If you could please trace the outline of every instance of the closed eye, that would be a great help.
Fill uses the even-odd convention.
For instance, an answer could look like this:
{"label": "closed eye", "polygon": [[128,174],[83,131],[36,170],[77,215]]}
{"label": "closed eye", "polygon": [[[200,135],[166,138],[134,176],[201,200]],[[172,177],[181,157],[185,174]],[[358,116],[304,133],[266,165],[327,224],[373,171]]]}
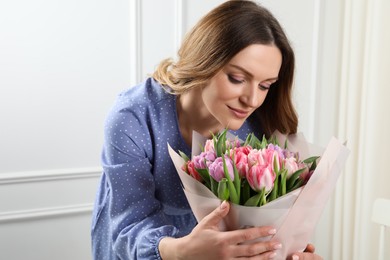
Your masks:
{"label": "closed eye", "polygon": [[266,91],[270,89],[270,86],[266,85],[259,85],[260,90]]}
{"label": "closed eye", "polygon": [[230,75],[228,75],[228,79],[231,83],[236,84],[240,84],[244,82],[244,80],[241,80],[237,79],[234,77]]}

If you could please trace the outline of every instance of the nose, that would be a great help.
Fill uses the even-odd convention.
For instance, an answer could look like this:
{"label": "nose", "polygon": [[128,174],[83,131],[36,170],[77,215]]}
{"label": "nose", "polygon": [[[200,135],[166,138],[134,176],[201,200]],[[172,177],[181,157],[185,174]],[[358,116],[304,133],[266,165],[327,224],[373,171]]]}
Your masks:
{"label": "nose", "polygon": [[259,96],[258,93],[259,90],[257,85],[253,84],[246,86],[244,91],[240,98],[240,101],[246,105],[246,106],[255,108],[259,106],[261,101]]}

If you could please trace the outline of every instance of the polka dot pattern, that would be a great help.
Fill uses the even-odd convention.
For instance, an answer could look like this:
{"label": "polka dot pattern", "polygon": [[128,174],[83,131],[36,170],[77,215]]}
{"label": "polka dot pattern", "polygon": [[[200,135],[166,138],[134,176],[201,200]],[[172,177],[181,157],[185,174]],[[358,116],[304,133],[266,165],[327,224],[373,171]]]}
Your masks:
{"label": "polka dot pattern", "polygon": [[[152,79],[147,79],[144,83],[129,89],[119,95],[107,118],[105,126],[105,137],[102,155],[103,172],[97,194],[92,219],[92,248],[94,259],[161,259],[158,250],[158,243],[164,237],[181,237],[191,232],[196,222],[182,189],[180,181],[167,150],[167,142],[176,150],[181,150],[190,156],[190,149],[185,143],[179,130],[176,109],[176,96],[168,93],[156,82]],[[244,137],[251,130],[247,123],[240,130],[234,133]]]}

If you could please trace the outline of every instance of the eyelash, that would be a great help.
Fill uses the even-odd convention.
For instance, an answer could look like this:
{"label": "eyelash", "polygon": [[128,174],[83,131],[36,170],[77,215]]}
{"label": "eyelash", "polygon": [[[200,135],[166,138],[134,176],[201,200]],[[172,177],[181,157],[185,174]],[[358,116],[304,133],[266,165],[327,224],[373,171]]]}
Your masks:
{"label": "eyelash", "polygon": [[228,75],[228,78],[231,83],[236,84],[240,84],[244,83],[244,80],[238,80],[233,77],[234,76]]}
{"label": "eyelash", "polygon": [[[244,80],[238,80],[233,77],[234,76],[228,75],[228,79],[231,83],[236,84],[240,84],[244,83]],[[261,85],[259,85],[259,88],[264,91],[269,90],[270,87],[265,86]]]}
{"label": "eyelash", "polygon": [[266,86],[261,85],[258,87],[262,90],[266,91],[270,89],[270,87],[266,87]]}

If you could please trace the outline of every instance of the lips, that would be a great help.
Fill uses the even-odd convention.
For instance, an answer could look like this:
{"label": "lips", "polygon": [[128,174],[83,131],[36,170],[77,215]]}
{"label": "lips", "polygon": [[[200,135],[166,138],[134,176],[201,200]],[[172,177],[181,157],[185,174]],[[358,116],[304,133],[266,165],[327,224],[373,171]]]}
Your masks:
{"label": "lips", "polygon": [[239,109],[233,108],[229,106],[228,107],[232,112],[235,116],[241,119],[246,118],[250,113],[250,111],[247,111]]}

